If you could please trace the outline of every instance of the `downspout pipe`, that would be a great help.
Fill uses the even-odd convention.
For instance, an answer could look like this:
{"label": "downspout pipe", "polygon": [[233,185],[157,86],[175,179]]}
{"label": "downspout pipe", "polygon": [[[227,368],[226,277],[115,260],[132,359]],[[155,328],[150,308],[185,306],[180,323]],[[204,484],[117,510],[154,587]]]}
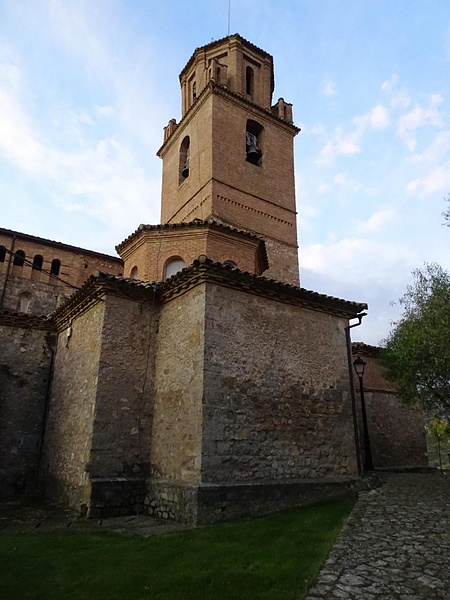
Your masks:
{"label": "downspout pipe", "polygon": [[350,382],[350,390],[352,407],[354,434],[356,448],[356,452],[358,473],[360,476],[364,473],[362,465],[362,461],[360,451],[359,436],[356,407],[356,400],[354,382],[352,357],[352,350],[350,329],[360,326],[364,317],[367,316],[367,313],[361,313],[355,316],[358,320],[358,322],[352,325],[345,326],[346,336],[347,350],[348,366]]}

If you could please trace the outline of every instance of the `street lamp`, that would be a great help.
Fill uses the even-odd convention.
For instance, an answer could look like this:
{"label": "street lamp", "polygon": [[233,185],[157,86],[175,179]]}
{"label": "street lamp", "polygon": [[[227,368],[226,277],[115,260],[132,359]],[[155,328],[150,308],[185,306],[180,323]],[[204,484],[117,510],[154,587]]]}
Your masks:
{"label": "street lamp", "polygon": [[374,470],[369,435],[368,430],[366,409],[363,384],[363,378],[366,362],[362,358],[358,357],[353,363],[355,371],[359,379],[361,402],[363,426],[364,448],[364,470],[369,471]]}

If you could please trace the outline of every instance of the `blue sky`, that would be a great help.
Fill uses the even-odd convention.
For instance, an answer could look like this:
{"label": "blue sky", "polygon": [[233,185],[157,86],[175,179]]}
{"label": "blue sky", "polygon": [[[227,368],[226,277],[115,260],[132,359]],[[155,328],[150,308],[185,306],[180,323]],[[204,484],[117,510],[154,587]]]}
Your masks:
{"label": "blue sky", "polygon": [[[450,2],[442,0],[231,0],[231,33],[237,32],[275,57],[275,102],[280,96],[294,105],[294,122],[303,129],[295,143],[301,277],[302,287],[351,300],[369,302],[369,314],[361,328],[353,330],[353,339],[375,344],[386,336],[400,309],[395,303],[411,280],[411,270],[433,261],[450,270],[450,230],[441,223],[450,189]],[[162,142],[162,130],[171,117],[180,118],[180,99],[178,75],[195,48],[227,35],[228,0],[0,0],[0,170],[1,226],[109,253],[141,223],[159,223],[161,163],[155,154]]]}

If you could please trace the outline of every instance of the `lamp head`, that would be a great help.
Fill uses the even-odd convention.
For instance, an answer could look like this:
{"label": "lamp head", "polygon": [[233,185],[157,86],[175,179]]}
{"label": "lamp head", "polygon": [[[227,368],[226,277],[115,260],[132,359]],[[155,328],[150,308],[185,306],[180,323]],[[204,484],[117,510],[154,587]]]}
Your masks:
{"label": "lamp head", "polygon": [[354,368],[357,375],[361,378],[363,377],[366,364],[366,363],[361,357],[357,357],[353,363]]}

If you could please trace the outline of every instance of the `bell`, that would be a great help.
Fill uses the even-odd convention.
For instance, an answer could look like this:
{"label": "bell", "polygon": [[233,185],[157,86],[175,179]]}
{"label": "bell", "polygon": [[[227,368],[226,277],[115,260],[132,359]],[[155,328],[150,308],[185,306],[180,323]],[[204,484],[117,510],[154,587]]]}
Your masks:
{"label": "bell", "polygon": [[181,173],[184,178],[187,178],[189,175],[189,158],[186,158],[186,160],[182,170]]}
{"label": "bell", "polygon": [[249,162],[255,165],[257,165],[259,162],[261,158],[262,154],[260,150],[258,149],[256,145],[252,144],[253,145],[247,145],[246,148],[246,154],[247,152],[246,158],[247,162]]}

